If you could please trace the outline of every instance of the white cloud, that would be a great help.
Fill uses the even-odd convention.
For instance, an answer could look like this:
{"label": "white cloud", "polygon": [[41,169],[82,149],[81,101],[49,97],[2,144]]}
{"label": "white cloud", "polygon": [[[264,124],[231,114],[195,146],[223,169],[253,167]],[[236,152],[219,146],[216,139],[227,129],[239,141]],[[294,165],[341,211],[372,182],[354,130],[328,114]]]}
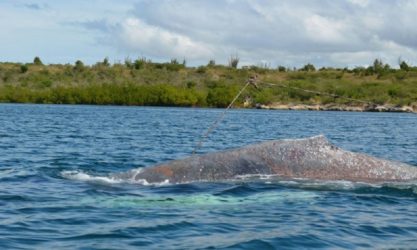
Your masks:
{"label": "white cloud", "polygon": [[344,43],[347,37],[345,35],[347,31],[344,22],[338,20],[334,20],[315,14],[305,19],[304,23],[306,30],[307,36],[312,40],[317,42],[330,43]]}
{"label": "white cloud", "polygon": [[409,60],[416,61],[415,52],[417,48],[417,29],[413,29],[417,3],[411,0],[378,1],[368,0],[352,0],[338,1],[322,0],[278,1],[266,0],[261,2],[252,0],[231,1],[207,0],[198,1],[188,0],[179,1],[161,0],[157,1],[139,1],[136,6],[134,12],[135,17],[149,24],[187,37],[193,41],[203,41],[206,47],[210,47],[212,51],[216,51],[215,56],[225,58],[232,53],[238,52],[244,61],[255,63],[263,61],[267,61],[273,64],[288,64],[298,65],[308,62],[324,65],[344,66],[349,65],[363,65],[369,63],[376,57],[385,57],[389,63],[396,64],[396,58],[410,56]]}
{"label": "white cloud", "polygon": [[347,1],[353,4],[357,5],[361,7],[366,7],[368,6],[370,1],[368,0],[349,0]]}
{"label": "white cloud", "polygon": [[205,44],[194,41],[186,36],[172,32],[160,27],[149,25],[137,18],[128,18],[122,23],[120,36],[122,43],[126,46],[128,50],[145,53],[151,56],[162,57],[184,57],[186,56],[191,59],[196,59],[204,57],[208,59],[211,55],[211,51]]}
{"label": "white cloud", "polygon": [[[165,60],[185,57],[190,64],[206,63],[210,58],[226,64],[229,55],[238,53],[242,62],[256,64],[262,62],[268,62],[272,65],[298,66],[310,62],[320,66],[368,65],[376,57],[382,58],[391,64],[396,64],[399,56],[413,64],[417,65],[417,31],[415,24],[417,9],[417,0],[299,0],[295,1],[275,0],[142,0],[129,0],[118,2],[112,0],[72,1],[59,1],[33,0],[29,6],[24,0],[7,0],[0,3],[0,27],[7,36],[0,41],[0,54],[11,60],[29,52],[42,56],[49,56],[51,63],[56,58],[82,59],[87,56],[90,62],[101,59],[106,56],[121,60],[127,56],[143,56]],[[47,1],[47,8],[39,9],[38,6],[44,6]]]}

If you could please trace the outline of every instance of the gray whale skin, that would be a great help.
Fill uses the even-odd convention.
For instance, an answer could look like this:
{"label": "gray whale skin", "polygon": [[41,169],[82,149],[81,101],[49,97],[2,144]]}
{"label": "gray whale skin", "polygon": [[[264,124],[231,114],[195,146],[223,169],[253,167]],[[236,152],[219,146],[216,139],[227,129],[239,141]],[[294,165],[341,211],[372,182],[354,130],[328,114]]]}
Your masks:
{"label": "gray whale skin", "polygon": [[169,182],[173,184],[206,181],[218,181],[235,179],[243,175],[275,175],[279,178],[288,179],[302,178],[320,180],[344,180],[358,182],[392,182],[417,180],[417,167],[403,163],[376,158],[365,154],[346,151],[331,144],[323,135],[302,139],[273,140],[246,146],[241,148],[193,156],[186,158],[167,162],[162,164],[144,168],[129,177],[137,180],[141,180],[151,183]]}

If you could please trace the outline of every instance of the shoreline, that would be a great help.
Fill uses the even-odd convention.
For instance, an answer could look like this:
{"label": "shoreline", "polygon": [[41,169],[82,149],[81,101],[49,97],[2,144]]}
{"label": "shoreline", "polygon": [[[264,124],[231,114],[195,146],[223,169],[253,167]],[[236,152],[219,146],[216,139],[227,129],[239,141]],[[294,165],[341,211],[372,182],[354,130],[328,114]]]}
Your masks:
{"label": "shoreline", "polygon": [[[373,105],[365,106],[367,105],[359,106],[352,106],[337,104],[314,105],[304,104],[291,104],[274,103],[267,105],[261,104],[257,104],[253,106],[245,106],[233,107],[233,109],[253,109],[276,110],[283,110],[306,111],[327,111],[350,112],[375,112],[398,113],[417,113],[417,106],[396,106],[387,104],[383,105],[371,106]],[[104,106],[127,107],[151,107],[182,108],[191,108],[214,109],[225,109],[223,108],[210,107],[196,106],[174,106],[176,105],[169,106],[147,105],[102,104],[88,104],[60,103],[41,103],[19,102],[0,102],[0,105],[4,104],[19,105],[60,105],[83,106]]]}
{"label": "shoreline", "polygon": [[298,104],[291,104],[273,103],[268,105],[258,104],[254,107],[258,109],[279,110],[294,110],[317,111],[332,111],[355,112],[386,112],[417,113],[417,106],[396,106],[387,104],[385,105],[370,105],[352,106],[340,104],[328,104],[322,105],[316,104],[318,105]]}

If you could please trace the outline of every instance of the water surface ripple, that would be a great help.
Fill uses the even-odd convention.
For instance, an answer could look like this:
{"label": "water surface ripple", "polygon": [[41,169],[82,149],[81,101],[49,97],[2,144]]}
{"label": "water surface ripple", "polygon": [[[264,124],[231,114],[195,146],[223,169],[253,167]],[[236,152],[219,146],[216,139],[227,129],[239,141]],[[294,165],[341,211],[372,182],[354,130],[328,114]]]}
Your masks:
{"label": "water surface ripple", "polygon": [[[134,107],[0,104],[0,249],[206,249],[220,248],[225,249],[350,248],[414,248],[417,244],[417,185],[369,185],[365,183],[263,180],[152,186],[145,186],[134,183],[112,182],[105,176],[190,155],[199,137],[222,110],[209,109],[155,108]],[[298,138],[323,134],[333,143],[345,149],[417,165],[417,116],[412,114],[386,113],[357,113],[245,110],[231,110],[224,121],[211,135],[199,151],[201,153],[236,147],[271,139]],[[73,172],[91,179],[77,179],[65,178],[65,173]]]}

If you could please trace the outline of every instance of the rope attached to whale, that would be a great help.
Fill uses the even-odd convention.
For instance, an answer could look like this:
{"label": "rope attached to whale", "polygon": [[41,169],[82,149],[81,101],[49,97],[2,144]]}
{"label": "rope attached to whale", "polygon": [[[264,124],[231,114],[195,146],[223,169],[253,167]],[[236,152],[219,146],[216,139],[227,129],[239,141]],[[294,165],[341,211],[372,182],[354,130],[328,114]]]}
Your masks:
{"label": "rope attached to whale", "polygon": [[218,125],[224,118],[227,112],[233,105],[246,88],[250,85],[254,86],[255,88],[259,90],[258,84],[262,84],[265,85],[278,87],[291,89],[308,93],[342,99],[356,102],[361,103],[368,105],[378,106],[378,104],[374,102],[347,97],[335,94],[305,89],[297,87],[291,86],[289,84],[279,83],[257,82],[257,75],[256,75],[249,78],[244,86],[240,90],[231,102],[227,107],[217,118],[208,128],[205,132],[200,138],[192,152],[193,156],[197,150],[201,148],[205,140],[209,135]]}
{"label": "rope attached to whale", "polygon": [[226,114],[227,111],[232,107],[235,102],[243,92],[246,88],[248,85],[252,83],[252,81],[248,80],[244,86],[242,87],[238,93],[227,107],[218,117],[211,125],[206,131],[200,138],[195,147],[192,153],[194,155],[198,149],[200,149],[202,146],[204,141],[208,136],[218,125],[224,118]]}

